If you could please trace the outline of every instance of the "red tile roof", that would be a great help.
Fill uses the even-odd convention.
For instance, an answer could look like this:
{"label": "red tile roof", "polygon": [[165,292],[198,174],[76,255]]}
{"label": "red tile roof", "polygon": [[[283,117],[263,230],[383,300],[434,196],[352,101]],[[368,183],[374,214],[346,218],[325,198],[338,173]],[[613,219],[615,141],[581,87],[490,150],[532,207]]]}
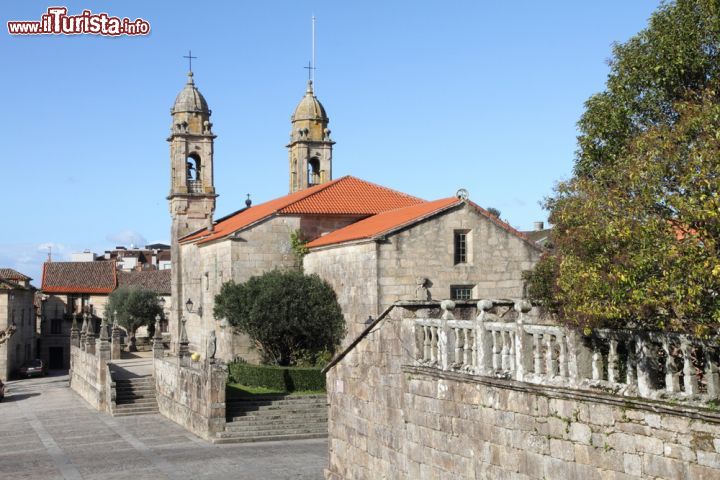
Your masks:
{"label": "red tile roof", "polygon": [[13,269],[9,268],[0,268],[0,279],[15,281],[29,281],[33,279]]}
{"label": "red tile roof", "polygon": [[[462,203],[462,200],[455,197],[450,197],[394,210],[383,212],[327,234],[307,244],[308,248],[318,247],[359,240],[376,238],[413,224],[431,216],[449,209]],[[525,235],[512,227],[473,202],[467,202],[482,215],[490,220],[496,225],[538,249],[540,248],[528,239]]]}
{"label": "red tile roof", "polygon": [[117,287],[117,275],[115,261],[94,261],[92,262],[46,262],[43,267],[42,286],[41,290],[45,293],[110,293]]}
{"label": "red tile roof", "polygon": [[424,202],[419,204],[380,213],[329,233],[313,241],[309,242],[306,246],[310,248],[358,240],[373,238],[393,231],[462,203],[457,197],[451,197],[429,202]]}
{"label": "red tile roof", "polygon": [[385,211],[422,203],[421,199],[375,184],[350,176],[345,176],[333,181],[302,190],[240,211],[219,221],[211,232],[205,229],[182,238],[182,243],[193,242],[201,244],[217,240],[274,215],[308,214],[313,215],[343,215],[365,217]]}
{"label": "red tile roof", "polygon": [[171,295],[171,270],[167,269],[165,270],[157,270],[135,271],[126,272],[118,271],[117,276],[118,282],[118,286],[139,286],[151,291],[159,295]]}

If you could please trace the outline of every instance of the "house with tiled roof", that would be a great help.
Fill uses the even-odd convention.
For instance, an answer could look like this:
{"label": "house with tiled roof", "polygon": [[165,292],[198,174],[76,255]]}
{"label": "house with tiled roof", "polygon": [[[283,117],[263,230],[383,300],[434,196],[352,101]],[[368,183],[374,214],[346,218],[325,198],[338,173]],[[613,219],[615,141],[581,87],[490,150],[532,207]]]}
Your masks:
{"label": "house with tiled roof", "polygon": [[4,381],[16,374],[23,363],[34,359],[37,351],[36,328],[36,314],[34,302],[35,288],[30,284],[31,278],[11,268],[0,268],[0,331],[6,331],[10,328],[14,327],[14,332],[6,342],[0,344],[0,380]]}
{"label": "house with tiled roof", "polygon": [[114,260],[94,260],[92,261],[46,262],[43,266],[41,286],[42,298],[41,311],[39,357],[52,368],[64,369],[69,367],[70,351],[70,331],[72,323],[72,314],[91,311],[97,324],[101,318],[107,318],[108,314],[105,309],[110,294],[121,286],[136,286],[148,289],[163,297],[169,304],[170,290],[170,270],[121,271]]}
{"label": "house with tiled roof", "polygon": [[[289,194],[253,206],[248,198],[245,208],[215,220],[214,139],[208,104],[190,77],[171,110],[170,161],[170,192],[172,272],[172,301],[169,327],[176,348],[184,326],[191,350],[203,354],[210,338],[215,334],[218,357],[228,361],[240,356],[251,361],[260,359],[250,340],[234,333],[225,320],[213,316],[214,301],[223,284],[229,281],[240,283],[273,269],[299,267],[301,262],[306,271],[317,273],[334,286],[349,324],[350,336],[370,316],[377,316],[386,305],[400,299],[433,298],[521,297],[523,289],[522,272],[532,267],[541,249],[523,235],[463,196],[429,201],[351,176],[333,179],[333,144],[326,110],[316,97],[311,82],[291,118],[291,132],[288,147]],[[311,252],[303,257],[303,242]]]}

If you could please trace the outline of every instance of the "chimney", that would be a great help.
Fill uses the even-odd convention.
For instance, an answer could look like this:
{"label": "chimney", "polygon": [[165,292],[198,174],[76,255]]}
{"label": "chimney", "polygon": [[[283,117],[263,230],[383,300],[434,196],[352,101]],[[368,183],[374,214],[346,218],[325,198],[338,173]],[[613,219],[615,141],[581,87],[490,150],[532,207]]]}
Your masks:
{"label": "chimney", "polygon": [[544,229],[544,222],[542,221],[537,221],[533,223],[534,227],[535,232],[536,231],[540,231]]}

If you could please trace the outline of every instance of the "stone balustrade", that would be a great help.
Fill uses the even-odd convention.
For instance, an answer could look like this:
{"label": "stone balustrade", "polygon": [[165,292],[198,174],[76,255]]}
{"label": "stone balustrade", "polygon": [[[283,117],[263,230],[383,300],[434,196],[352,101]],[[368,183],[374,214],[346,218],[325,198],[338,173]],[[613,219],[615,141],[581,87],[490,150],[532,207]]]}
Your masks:
{"label": "stone balustrade", "polygon": [[598,390],[628,396],[702,403],[720,398],[720,336],[702,340],[689,335],[658,332],[600,329],[585,335],[579,330],[551,324],[539,317],[530,315],[531,305],[526,301],[480,300],[477,305],[477,317],[472,319],[456,319],[453,314],[454,302],[446,300],[441,303],[441,318],[428,318],[428,310],[419,310],[413,325],[415,340],[415,358],[417,365],[434,367],[447,371],[455,371],[533,383],[579,389]]}

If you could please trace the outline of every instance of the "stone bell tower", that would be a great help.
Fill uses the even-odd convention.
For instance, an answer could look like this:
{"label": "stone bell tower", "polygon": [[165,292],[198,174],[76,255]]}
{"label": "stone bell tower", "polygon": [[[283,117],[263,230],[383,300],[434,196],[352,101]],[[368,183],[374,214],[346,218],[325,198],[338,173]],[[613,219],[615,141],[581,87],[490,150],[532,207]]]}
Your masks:
{"label": "stone bell tower", "polygon": [[213,143],[216,136],[212,133],[211,112],[206,101],[194,84],[192,71],[189,71],[186,85],[178,95],[171,111],[172,119],[171,134],[168,140],[170,144],[171,174],[170,193],[168,197],[173,224],[171,236],[172,242],[204,227],[212,227],[212,218],[215,208],[216,195],[213,178]]}
{"label": "stone bell tower", "polygon": [[291,118],[292,128],[290,135],[290,143],[286,146],[289,150],[289,189],[290,193],[332,180],[332,149],[335,142],[330,139],[329,120],[324,108],[313,92],[313,83],[309,79],[305,95],[296,108]]}
{"label": "stone bell tower", "polygon": [[181,334],[180,321],[184,314],[184,303],[188,293],[184,289],[186,277],[190,272],[185,272],[180,239],[194,232],[205,228],[212,229],[217,194],[215,193],[213,171],[213,145],[215,137],[210,120],[211,111],[206,101],[194,84],[193,73],[189,70],[187,83],[177,97],[171,111],[172,118],[171,133],[167,140],[170,144],[170,192],[168,198],[172,221],[171,232],[171,306],[169,320],[169,329],[173,336],[172,348],[176,351]]}

